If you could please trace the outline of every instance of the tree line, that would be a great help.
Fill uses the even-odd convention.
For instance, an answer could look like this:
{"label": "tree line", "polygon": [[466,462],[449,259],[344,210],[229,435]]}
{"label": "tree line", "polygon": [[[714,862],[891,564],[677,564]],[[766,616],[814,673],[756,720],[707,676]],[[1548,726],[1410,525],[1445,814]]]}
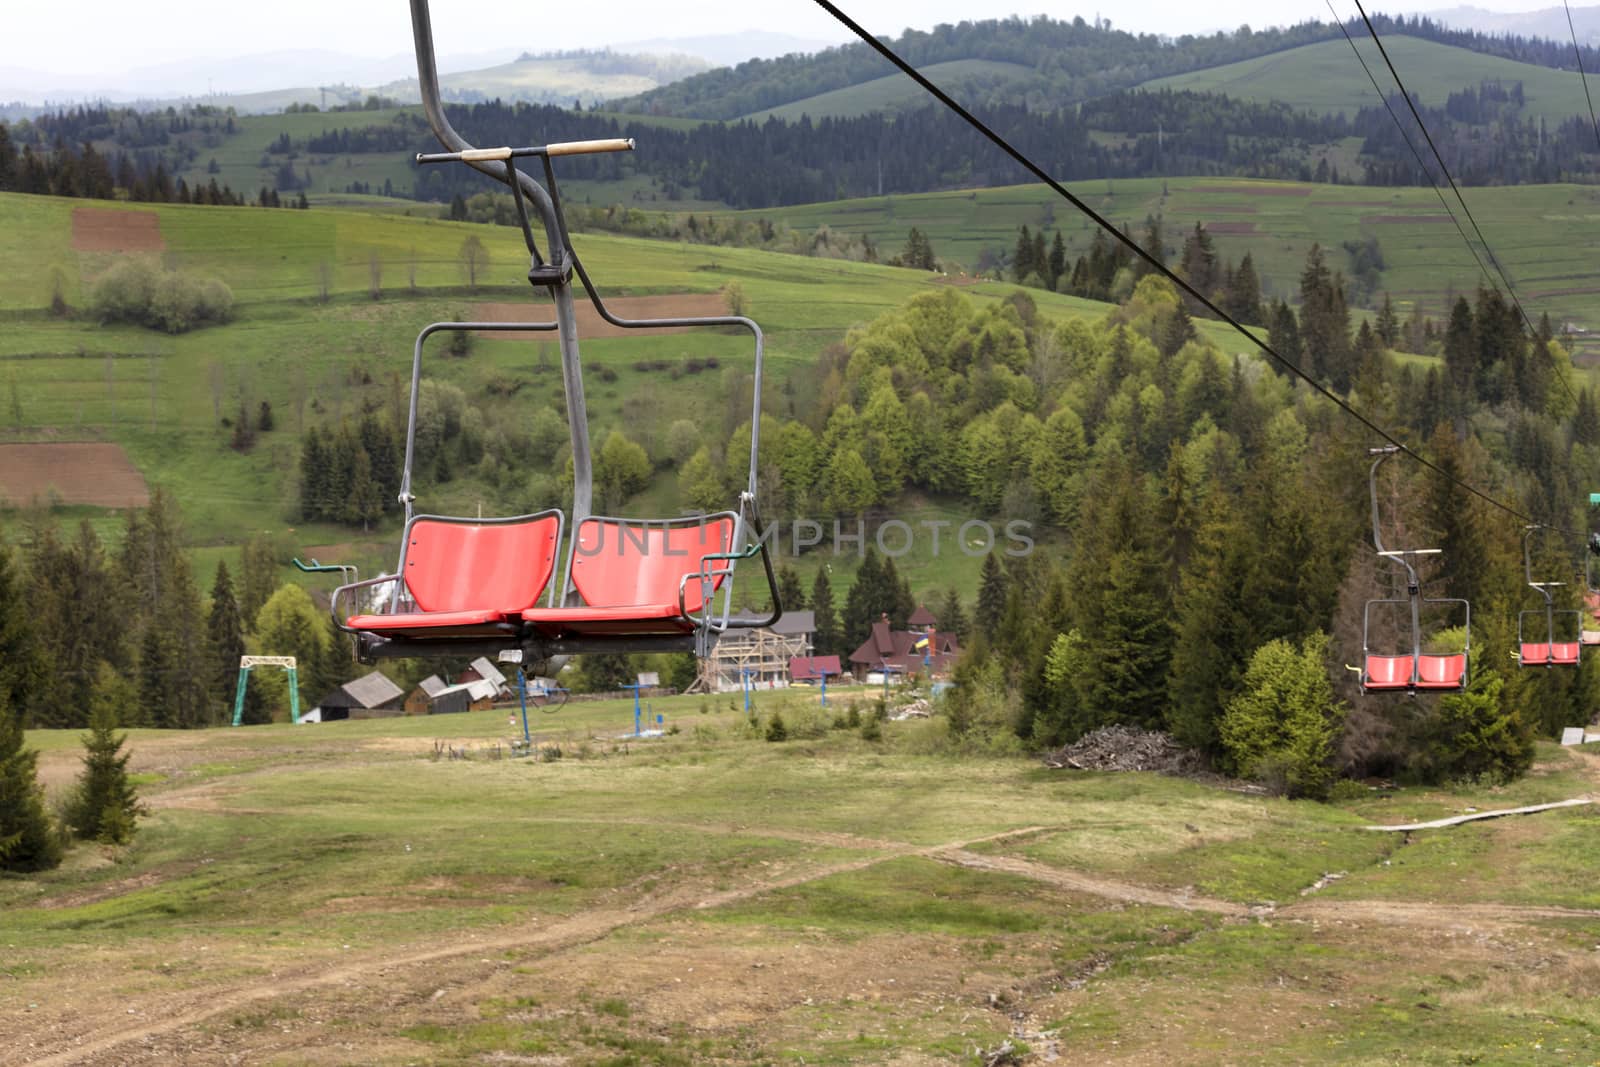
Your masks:
{"label": "tree line", "polygon": [[[1442,565],[1426,574],[1428,594],[1472,598],[1477,680],[1469,693],[1417,702],[1417,714],[1397,715],[1385,699],[1359,696],[1342,664],[1361,662],[1361,605],[1396,588],[1368,547],[1365,436],[1319,398],[1254,357],[1229,357],[1175,326],[1188,312],[1168,282],[1148,276],[1101,323],[1046,321],[1023,294],[982,309],[955,290],[927,294],[857,330],[818,363],[813,404],[763,430],[763,494],[778,515],[875,509],[905,487],[958,496],[978,514],[1035,518],[1050,549],[1019,559],[990,558],[971,618],[972,650],[958,671],[956,727],[999,744],[1057,745],[1112,721],[1167,729],[1229,772],[1280,776],[1290,790],[1325,791],[1337,773],[1407,775],[1428,780],[1460,774],[1516,775],[1531,757],[1531,740],[1586,716],[1600,672],[1502,671],[1523,599],[1519,529],[1495,516],[1435,472],[1400,470],[1384,494],[1398,541],[1442,547]],[[1439,361],[1421,371],[1396,361],[1374,327],[1352,328],[1339,277],[1315,248],[1306,265],[1292,348],[1286,320],[1273,326],[1273,343],[1458,477],[1500,487],[1538,520],[1576,529],[1582,488],[1600,477],[1600,416],[1592,389],[1577,387],[1559,342],[1524,330],[1503,296],[1488,288],[1454,301],[1450,323],[1432,332]],[[1309,663],[1320,711],[1292,722],[1265,712],[1273,685],[1304,675]],[[1318,753],[1313,766],[1284,764],[1301,741]],[[897,618],[894,598],[871,578],[877,608]],[[859,497],[845,492],[853,459],[864,456]],[[859,617],[834,647],[847,653],[862,634]],[[1374,646],[1401,636],[1380,620]],[[1424,620],[1444,640],[1455,619]],[[729,442],[728,455],[749,439],[746,428]],[[1382,329],[1404,332],[1392,313]]]}
{"label": "tree line", "polygon": [[[301,690],[308,703],[355,674],[347,640],[300,587],[278,584],[279,553],[261,538],[244,545],[239,582],[224,561],[218,564],[207,596],[202,593],[185,545],[181,515],[174,501],[158,488],[147,507],[127,512],[118,544],[107,545],[87,520],[65,530],[43,513],[25,513],[17,530],[18,549],[0,546],[0,677],[24,725],[64,729],[89,725],[92,708],[109,702],[118,709],[117,725],[190,729],[230,722],[241,655],[247,651],[299,657]],[[265,722],[272,707],[286,703],[283,679],[260,674],[252,680],[246,718]]]}
{"label": "tree line", "polygon": [[[1016,16],[939,25],[930,31],[907,30],[889,42],[896,52],[916,67],[965,59],[1008,62],[1032,69],[978,103],[1032,103],[1045,99],[1077,103],[1158,78],[1269,55],[1305,45],[1343,39],[1339,25],[1309,21],[1296,26],[1258,30],[1245,26],[1231,32],[1173,37],[1115,30],[1109,20],[1058,20],[1043,16],[1026,19]],[[714,70],[608,105],[620,111],[727,120],[893,74],[895,68],[864,44],[855,42],[811,55],[796,54]],[[1453,30],[1425,16],[1399,17],[1377,14],[1371,17],[1380,34],[1402,34],[1477,52],[1563,70],[1595,69],[1600,53],[1588,45],[1576,53],[1569,42]],[[1365,35],[1365,26],[1354,18],[1345,26],[1354,35]]]}

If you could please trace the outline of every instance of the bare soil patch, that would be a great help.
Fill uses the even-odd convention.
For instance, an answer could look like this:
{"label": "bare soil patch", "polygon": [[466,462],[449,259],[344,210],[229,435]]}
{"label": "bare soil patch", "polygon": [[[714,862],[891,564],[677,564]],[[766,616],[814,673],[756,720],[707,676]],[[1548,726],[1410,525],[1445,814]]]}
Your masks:
{"label": "bare soil patch", "polygon": [[108,209],[88,207],[74,208],[72,247],[77,251],[106,252],[163,252],[166,246],[160,231],[159,215],[154,211]]}
{"label": "bare soil patch", "polygon": [[[720,292],[671,294],[655,296],[606,298],[606,307],[615,315],[624,319],[724,316],[730,314],[725,297]],[[579,336],[583,338],[645,336],[689,332],[697,327],[656,327],[645,329],[626,329],[615,326],[600,318],[593,305],[583,298],[576,301],[576,314]],[[501,322],[552,321],[552,306],[544,302],[523,304],[494,302],[475,305],[473,313],[482,321]],[[479,335],[520,339],[556,340],[554,332],[517,331]]]}
{"label": "bare soil patch", "polygon": [[0,495],[11,505],[25,504],[34,499],[48,500],[53,492],[62,503],[114,508],[143,507],[149,504],[148,488],[142,476],[120,445],[91,443],[0,444]]}
{"label": "bare soil patch", "polygon": [[1448,224],[1453,221],[1450,215],[1437,214],[1431,215],[1381,214],[1383,215],[1363,215],[1360,221],[1364,225],[1417,224]]}

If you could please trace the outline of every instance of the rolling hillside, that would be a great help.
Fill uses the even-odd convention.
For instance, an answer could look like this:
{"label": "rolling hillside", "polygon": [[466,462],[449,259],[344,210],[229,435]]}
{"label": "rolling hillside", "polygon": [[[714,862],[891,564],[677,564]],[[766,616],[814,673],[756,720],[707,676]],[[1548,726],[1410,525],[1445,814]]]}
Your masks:
{"label": "rolling hillside", "polygon": [[[1388,265],[1381,283],[1401,303],[1420,301],[1431,314],[1439,314],[1449,293],[1472,292],[1483,276],[1431,189],[1382,189],[1311,184],[1184,178],[1080,182],[1071,188],[1097,210],[1141,235],[1146,217],[1160,214],[1168,247],[1175,250],[1196,222],[1206,222],[1220,256],[1236,262],[1249,252],[1269,294],[1292,296],[1308,250],[1314,241],[1330,251],[1330,264],[1346,270],[1343,243],[1377,239]],[[873,198],[738,214],[746,218],[763,217],[803,232],[825,225],[843,232],[869,235],[888,255],[899,251],[911,226],[928,234],[937,253],[970,269],[988,254],[1011,253],[1020,226],[1049,233],[1058,226],[1073,258],[1087,250],[1094,231],[1071,208],[1038,185],[1009,188]],[[1573,235],[1600,222],[1600,190],[1585,186],[1556,185],[1466,189],[1463,194],[1530,312],[1591,330],[1600,329],[1594,302],[1600,286],[1592,242]]]}
{"label": "rolling hillside", "polygon": [[[1140,88],[1216,92],[1261,102],[1278,101],[1297,109],[1320,112],[1351,111],[1379,105],[1370,82],[1342,37],[1249,60],[1145,82]],[[1555,122],[1586,111],[1582,84],[1577,74],[1486,55],[1412,37],[1389,35],[1383,43],[1409,89],[1430,107],[1442,107],[1450,93],[1491,81],[1522,84],[1526,99],[1523,117],[1539,117]],[[1370,37],[1356,37],[1357,47],[1389,92],[1393,84]]]}
{"label": "rolling hillside", "polygon": [[[851,117],[879,111],[895,111],[905,107],[925,107],[929,99],[924,90],[902,74],[895,74],[815,95],[780,106],[751,113],[741,117],[759,123],[773,117],[793,123],[808,114],[815,121],[827,117]],[[920,71],[960,99],[969,99],[977,94],[980,99],[993,95],[1009,98],[1029,85],[1038,86],[1039,81],[1033,69],[1017,63],[970,59],[931,64]]]}
{"label": "rolling hillside", "polygon": [[[259,532],[296,549],[371,566],[392,565],[394,531],[380,526],[367,536],[344,526],[299,523],[296,510],[300,431],[397,404],[417,330],[430,321],[495,312],[545,318],[520,279],[526,255],[517,230],[360,212],[99,204],[0,193],[0,316],[11,321],[0,339],[0,384],[8,398],[0,442],[103,441],[120,444],[149,482],[176,495],[203,567]],[[923,272],[765,252],[581,234],[574,240],[594,278],[611,299],[646,296],[721,306],[723,288],[736,280],[767,335],[768,396],[781,408],[792,390],[803,391],[817,354],[851,328],[945,281]],[[737,382],[751,355],[742,337],[705,333],[585,341],[592,437],[598,443],[614,427],[650,445],[671,421],[686,418],[707,429],[707,440],[725,441],[724,381]],[[81,317],[55,320],[44,313],[56,277],[69,306],[82,308],[90,285],[118,254],[74,247],[74,212],[157,218],[158,228],[135,228],[167,266],[225,281],[238,299],[236,322],[173,336],[131,326],[102,326]],[[536,411],[563,403],[550,343],[481,338],[466,359],[428,358],[427,375],[456,385],[492,426],[519,433]],[[496,489],[465,470],[452,481],[418,489],[431,508],[465,514],[495,507]],[[266,400],[277,414],[276,427],[245,453],[230,449],[227,419]],[[457,253],[470,235],[488,247],[494,282],[469,292]],[[641,514],[677,510],[676,479],[668,472],[640,500]],[[1055,316],[1103,315],[1104,305],[1041,293],[1040,309]],[[644,362],[710,358],[721,367],[680,376]],[[919,587],[947,588],[951,573],[916,564],[907,570]],[[108,513],[74,508],[115,539],[122,524]],[[510,475],[518,486],[559,477],[559,470],[530,468]],[[994,283],[965,288],[978,298],[999,298],[1015,287]],[[906,514],[943,514],[937,502],[913,502]],[[376,261],[381,298],[369,295]],[[329,299],[318,299],[326,264]]]}

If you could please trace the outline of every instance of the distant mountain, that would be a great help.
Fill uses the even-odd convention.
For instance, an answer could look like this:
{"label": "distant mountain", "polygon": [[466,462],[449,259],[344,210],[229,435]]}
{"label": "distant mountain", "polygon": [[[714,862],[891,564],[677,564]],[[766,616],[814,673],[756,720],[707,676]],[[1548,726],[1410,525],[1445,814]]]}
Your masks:
{"label": "distant mountain", "polygon": [[[1416,13],[1455,29],[1471,30],[1487,34],[1545,38],[1554,41],[1570,40],[1571,36],[1565,9],[1558,7],[1517,13],[1494,12],[1471,6],[1459,6],[1451,8]],[[1572,7],[1572,25],[1576,30],[1579,42],[1588,46],[1600,45],[1600,7]]]}
{"label": "distant mountain", "polygon": [[663,54],[683,54],[701,57],[713,66],[735,66],[751,59],[768,59],[796,53],[814,53],[844,42],[847,38],[843,36],[832,40],[804,38],[787,34],[757,30],[748,30],[736,33],[676,38],[660,38],[622,43],[613,47],[620,52]]}
{"label": "distant mountain", "polygon": [[[371,94],[413,104],[419,101],[413,57],[404,54],[377,60],[311,49],[218,60],[196,60],[143,68],[107,78],[60,76],[36,70],[0,66],[0,105],[14,101],[33,106],[0,109],[9,118],[26,117],[47,102],[58,107],[87,102],[127,104],[143,110],[205,102],[247,114],[278,112],[292,105],[325,106],[360,102]],[[503,51],[441,57],[441,85],[446,99],[462,102],[501,100],[569,104],[579,98],[585,103],[642,93],[709,69],[709,61],[685,54],[627,54],[609,51],[577,52],[533,56]]]}
{"label": "distant mountain", "polygon": [[[227,57],[201,57],[128,69],[124,71],[87,74],[65,74],[0,63],[0,99],[33,103],[96,100],[123,102],[169,98],[199,99],[211,95],[238,95],[276,92],[292,86],[348,85],[355,86],[380,85],[415,74],[415,59],[408,53],[376,58],[316,49],[296,49]],[[440,56],[440,70],[467,70],[505,63],[517,57],[517,48],[509,47],[492,51]]]}

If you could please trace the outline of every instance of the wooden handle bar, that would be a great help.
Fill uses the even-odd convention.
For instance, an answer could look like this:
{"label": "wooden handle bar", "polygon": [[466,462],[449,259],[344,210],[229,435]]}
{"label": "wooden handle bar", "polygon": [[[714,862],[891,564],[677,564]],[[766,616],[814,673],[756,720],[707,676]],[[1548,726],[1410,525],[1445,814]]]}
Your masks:
{"label": "wooden handle bar", "polygon": [[571,155],[626,151],[634,151],[635,141],[631,138],[619,138],[560,143],[547,145],[545,151],[548,156],[553,157]]}
{"label": "wooden handle bar", "polygon": [[636,142],[630,138],[621,138],[558,143],[545,146],[521,148],[503,147],[469,149],[454,153],[417,154],[417,163],[432,163],[454,161],[472,162],[481,161],[499,161],[532,156],[546,156],[550,157],[623,151],[633,151]]}

